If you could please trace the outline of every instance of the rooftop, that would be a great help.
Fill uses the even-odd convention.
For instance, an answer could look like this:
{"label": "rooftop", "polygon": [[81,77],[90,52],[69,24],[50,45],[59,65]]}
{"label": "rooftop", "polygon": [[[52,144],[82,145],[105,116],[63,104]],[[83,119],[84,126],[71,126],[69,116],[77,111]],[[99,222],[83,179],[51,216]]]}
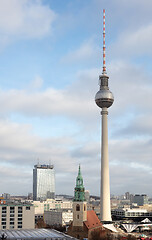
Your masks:
{"label": "rooftop", "polygon": [[42,164],[44,165],[38,164],[33,166],[36,168],[45,169],[53,169],[55,167],[52,165],[48,165]]}
{"label": "rooftop", "polygon": [[43,239],[48,240],[46,239],[57,240],[76,240],[76,238],[74,238],[63,233],[57,231],[53,229],[32,229],[30,230],[0,230],[0,237],[1,237],[3,233],[5,237],[6,236],[7,236],[7,240],[21,239],[23,240],[28,239],[32,239],[38,240]]}
{"label": "rooftop", "polygon": [[91,210],[87,211],[87,221],[84,222],[84,223],[88,229],[94,228],[97,227],[102,227],[102,224],[94,211],[95,210]]}

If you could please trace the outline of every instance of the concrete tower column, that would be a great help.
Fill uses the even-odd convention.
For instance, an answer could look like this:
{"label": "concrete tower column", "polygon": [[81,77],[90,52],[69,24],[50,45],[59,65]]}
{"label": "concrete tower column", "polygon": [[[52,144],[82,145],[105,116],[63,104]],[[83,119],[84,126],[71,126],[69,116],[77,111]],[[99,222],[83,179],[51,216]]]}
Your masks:
{"label": "concrete tower column", "polygon": [[101,220],[104,222],[112,221],[111,216],[110,196],[110,192],[109,173],[109,168],[108,149],[108,111],[106,107],[105,106],[102,110],[101,114],[102,116],[102,132],[101,137],[102,135],[101,153],[101,189],[100,206],[100,212]]}
{"label": "concrete tower column", "polygon": [[95,101],[98,107],[102,109],[101,113],[102,117],[102,137],[101,158],[101,183],[100,204],[100,217],[102,222],[107,223],[112,221],[111,217],[110,196],[110,192],[109,173],[109,169],[108,148],[108,113],[107,109],[112,106],[112,105],[114,101],[114,97],[112,93],[109,89],[108,83],[109,77],[108,77],[106,72],[105,57],[105,10],[103,10],[103,68],[102,75],[99,76],[99,80],[100,90],[96,93],[95,97]]}

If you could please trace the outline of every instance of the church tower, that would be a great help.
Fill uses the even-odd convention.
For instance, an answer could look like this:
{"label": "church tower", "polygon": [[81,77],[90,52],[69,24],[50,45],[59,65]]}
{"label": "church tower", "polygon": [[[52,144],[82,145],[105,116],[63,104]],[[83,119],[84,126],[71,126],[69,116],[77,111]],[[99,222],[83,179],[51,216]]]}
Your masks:
{"label": "church tower", "polygon": [[74,194],[73,207],[73,227],[83,227],[83,222],[86,221],[87,221],[87,203],[85,199],[85,189],[83,183],[83,177],[82,179],[80,164],[79,166],[78,175],[76,179],[76,185]]}

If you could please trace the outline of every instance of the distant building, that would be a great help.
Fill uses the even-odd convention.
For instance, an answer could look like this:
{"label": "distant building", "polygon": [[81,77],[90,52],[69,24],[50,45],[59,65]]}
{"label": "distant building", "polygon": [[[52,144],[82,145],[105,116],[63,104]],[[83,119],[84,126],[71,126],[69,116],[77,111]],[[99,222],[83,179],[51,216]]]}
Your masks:
{"label": "distant building", "polygon": [[8,193],[3,193],[2,196],[5,200],[9,200],[10,198],[10,194]]}
{"label": "distant building", "polygon": [[43,218],[44,212],[47,211],[62,209],[65,209],[72,210],[73,204],[73,202],[69,200],[69,201],[65,199],[66,200],[62,199],[48,199],[45,201],[33,201],[33,203],[35,211],[35,218],[36,222],[38,220],[36,219]]}
{"label": "distant building", "polygon": [[32,193],[28,193],[28,197],[27,195],[28,200],[32,200],[33,198],[33,194]]}
{"label": "distant building", "polygon": [[85,198],[88,204],[90,201],[90,192],[87,190],[85,190]]}
{"label": "distant building", "polygon": [[0,204],[0,211],[1,215],[0,220],[0,229],[31,229],[35,227],[34,216],[34,206],[28,203],[29,204],[13,203],[8,203],[6,204]]}
{"label": "distant building", "polygon": [[69,225],[70,222],[73,221],[73,214],[72,210],[64,209],[56,209],[58,210],[45,211],[44,214],[44,222],[49,225],[51,226],[54,225],[60,225],[64,226]]}
{"label": "distant building", "polygon": [[128,192],[125,193],[125,198],[128,200],[130,200],[130,193]]}
{"label": "distant building", "polygon": [[46,200],[47,198],[54,199],[55,197],[55,179],[54,166],[52,165],[43,165],[37,164],[39,165],[35,165],[33,171],[33,200],[37,201],[40,200]]}
{"label": "distant building", "polygon": [[148,204],[148,196],[144,194],[140,195],[136,194],[134,197],[134,198],[133,202],[138,204],[138,206],[143,206],[144,204]]}
{"label": "distant building", "polygon": [[122,208],[118,209],[120,208],[112,210],[112,216],[113,220],[120,220],[125,219],[123,220],[128,219],[129,220],[139,221],[144,220],[146,218],[150,218],[148,219],[152,220],[152,212],[148,212],[146,209],[136,208],[126,208],[120,209]]}
{"label": "distant building", "polygon": [[132,194],[130,194],[130,204],[132,204],[134,200],[134,195]]}

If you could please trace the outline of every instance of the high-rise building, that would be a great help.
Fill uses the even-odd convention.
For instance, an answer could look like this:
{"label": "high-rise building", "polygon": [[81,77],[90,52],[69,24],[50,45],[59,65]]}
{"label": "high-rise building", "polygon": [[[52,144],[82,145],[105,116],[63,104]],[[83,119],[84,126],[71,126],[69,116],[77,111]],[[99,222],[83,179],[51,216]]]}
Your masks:
{"label": "high-rise building", "polygon": [[114,98],[112,93],[109,89],[108,85],[108,81],[109,77],[108,77],[106,72],[105,57],[105,9],[103,12],[103,68],[102,75],[99,76],[100,86],[100,90],[96,93],[95,100],[96,104],[102,109],[101,113],[102,117],[102,136],[101,157],[101,182],[100,203],[100,217],[102,222],[111,222],[111,218],[110,201],[110,192],[109,173],[109,169],[108,148],[108,108],[113,104]]}
{"label": "high-rise building", "polygon": [[130,200],[130,194],[131,193],[127,192],[125,194],[125,199]]}
{"label": "high-rise building", "polygon": [[55,197],[55,179],[54,166],[52,165],[42,165],[38,164],[34,166],[33,173],[33,200],[37,201],[38,200],[46,200],[47,198],[52,199],[56,198]]}

